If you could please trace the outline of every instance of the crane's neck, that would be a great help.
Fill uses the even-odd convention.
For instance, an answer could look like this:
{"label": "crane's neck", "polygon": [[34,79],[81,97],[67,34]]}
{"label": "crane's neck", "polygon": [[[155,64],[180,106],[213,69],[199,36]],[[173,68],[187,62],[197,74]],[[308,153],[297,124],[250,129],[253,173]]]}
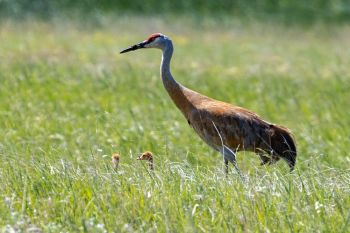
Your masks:
{"label": "crane's neck", "polygon": [[163,84],[169,95],[178,108],[179,108],[186,117],[188,113],[193,107],[186,95],[185,92],[187,89],[177,82],[173,77],[170,71],[170,62],[172,57],[173,51],[173,46],[171,41],[169,40],[166,45],[162,50],[163,53],[162,58],[161,66],[160,68]]}
{"label": "crane's neck", "polygon": [[178,83],[176,81],[173,77],[170,71],[170,62],[172,57],[173,51],[173,46],[171,41],[170,40],[162,50],[162,60],[160,69],[161,73],[161,75],[164,86],[168,92],[171,97],[173,96],[171,95],[174,91],[176,92],[180,90],[182,86]]}

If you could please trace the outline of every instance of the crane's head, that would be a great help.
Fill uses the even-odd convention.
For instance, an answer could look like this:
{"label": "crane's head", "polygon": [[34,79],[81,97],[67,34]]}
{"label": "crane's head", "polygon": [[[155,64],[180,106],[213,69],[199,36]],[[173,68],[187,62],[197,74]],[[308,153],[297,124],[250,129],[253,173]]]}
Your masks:
{"label": "crane's head", "polygon": [[147,151],[143,153],[139,156],[138,156],[137,160],[142,160],[153,161],[153,154],[151,152]]}
{"label": "crane's head", "polygon": [[151,35],[147,38],[147,39],[140,43],[134,45],[121,51],[120,53],[124,53],[132,51],[143,48],[156,48],[163,49],[166,43],[167,42],[171,40],[166,36],[160,33],[155,33]]}

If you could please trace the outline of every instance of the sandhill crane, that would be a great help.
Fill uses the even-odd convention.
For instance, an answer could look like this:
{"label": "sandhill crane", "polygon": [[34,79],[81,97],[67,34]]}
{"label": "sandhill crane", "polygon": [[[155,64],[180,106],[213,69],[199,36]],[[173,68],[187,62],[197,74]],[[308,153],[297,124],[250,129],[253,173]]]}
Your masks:
{"label": "sandhill crane", "polygon": [[139,156],[138,156],[137,160],[145,160],[149,163],[148,164],[150,170],[154,170],[153,159],[153,154],[151,152],[147,151],[143,153]]}
{"label": "sandhill crane", "polygon": [[281,158],[285,160],[289,166],[291,171],[294,169],[297,154],[295,143],[291,134],[287,128],[267,122],[256,114],[246,109],[213,99],[198,93],[183,86],[174,79],[170,71],[170,63],[173,52],[173,45],[170,38],[160,33],[156,33],[151,35],[144,41],[121,51],[120,53],[124,53],[144,48],[156,48],[162,50],[162,59],[160,68],[160,72],[164,87],[175,104],[180,110],[187,120],[188,124],[192,127],[202,140],[215,150],[220,152],[223,155],[225,166],[226,175],[228,172],[228,162],[232,163],[240,175],[236,162],[236,152],[244,150],[254,152],[260,156],[261,164],[273,164]]}
{"label": "sandhill crane", "polygon": [[119,163],[120,159],[120,155],[117,153],[113,153],[111,159],[112,157],[112,165],[114,170],[117,170],[118,168]]}

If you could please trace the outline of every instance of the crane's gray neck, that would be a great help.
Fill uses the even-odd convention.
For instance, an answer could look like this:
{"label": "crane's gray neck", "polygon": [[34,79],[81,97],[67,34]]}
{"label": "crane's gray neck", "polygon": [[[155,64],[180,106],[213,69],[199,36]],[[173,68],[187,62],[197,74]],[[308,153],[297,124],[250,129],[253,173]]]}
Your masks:
{"label": "crane's gray neck", "polygon": [[193,107],[186,95],[185,92],[187,89],[177,82],[176,81],[173,77],[170,71],[170,63],[172,56],[173,52],[173,48],[172,41],[168,40],[165,45],[162,49],[163,54],[162,57],[161,68],[160,68],[163,84],[169,95],[178,108],[182,111],[182,113],[186,116],[189,111]]}
{"label": "crane's gray neck", "polygon": [[179,85],[173,77],[170,71],[170,62],[172,57],[173,51],[173,46],[171,40],[167,41],[165,46],[162,50],[163,56],[162,54],[161,71],[161,75],[164,86],[167,90],[168,91],[169,91],[174,88],[179,88],[180,85]]}

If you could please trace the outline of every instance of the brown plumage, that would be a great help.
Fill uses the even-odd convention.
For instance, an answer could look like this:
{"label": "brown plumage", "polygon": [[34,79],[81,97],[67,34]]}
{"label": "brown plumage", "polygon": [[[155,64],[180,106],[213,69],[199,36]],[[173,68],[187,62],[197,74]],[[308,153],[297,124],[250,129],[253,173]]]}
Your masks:
{"label": "brown plumage", "polygon": [[[262,164],[272,164],[282,158],[287,162],[292,171],[295,166],[296,150],[294,141],[288,129],[268,122],[261,119],[258,115],[243,108],[238,107],[203,96],[197,93],[190,92],[186,94],[193,106],[193,110],[188,112],[186,115],[188,122],[198,135],[209,145],[217,151],[226,150],[230,154],[243,150],[248,151],[252,151],[258,154],[262,160]],[[235,162],[235,158],[226,158],[225,161],[227,167],[228,161]]]}
{"label": "brown plumage", "polygon": [[118,168],[118,167],[120,160],[120,155],[117,153],[113,153],[111,159],[112,157],[112,165],[115,170],[119,169]]}
{"label": "brown plumage", "polygon": [[281,158],[285,160],[292,171],[294,168],[297,154],[294,140],[288,129],[278,125],[270,123],[264,120],[256,114],[246,109],[210,98],[189,89],[176,82],[170,71],[170,62],[173,52],[173,48],[172,41],[164,35],[157,33],[152,35],[144,41],[120,52],[123,53],[143,48],[156,48],[161,49],[163,53],[161,67],[161,75],[164,86],[172,100],[181,111],[189,124],[195,131],[209,146],[223,154],[226,167],[226,174],[228,171],[228,162],[230,162],[235,166],[236,170],[240,173],[236,163],[236,159],[235,155],[237,151],[252,151],[259,155],[261,159],[261,164],[273,164]]}
{"label": "brown plumage", "polygon": [[136,159],[139,160],[143,160],[147,161],[148,165],[150,170],[154,170],[153,159],[153,154],[151,152],[147,151],[143,153]]}

